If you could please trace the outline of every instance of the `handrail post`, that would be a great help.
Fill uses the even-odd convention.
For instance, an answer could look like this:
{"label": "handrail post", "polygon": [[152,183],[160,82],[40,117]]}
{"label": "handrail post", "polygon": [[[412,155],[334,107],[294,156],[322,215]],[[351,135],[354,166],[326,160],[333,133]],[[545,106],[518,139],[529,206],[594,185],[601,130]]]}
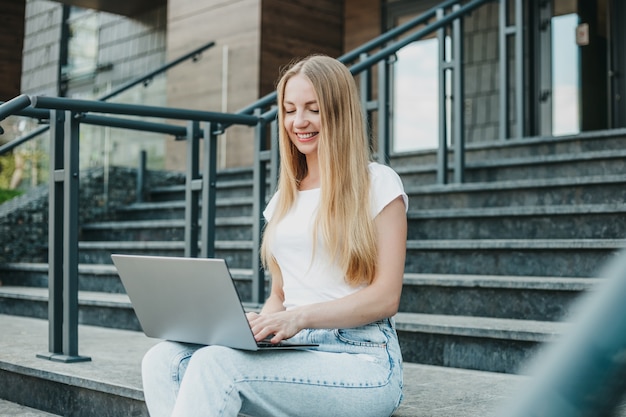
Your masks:
{"label": "handrail post", "polygon": [[145,150],[142,150],[139,155],[139,161],[137,170],[136,191],[136,202],[140,203],[144,201],[145,186],[146,176],[146,172],[147,154]]}
{"label": "handrail post", "polygon": [[[447,86],[446,79],[447,75],[446,50],[446,27],[444,26],[437,30],[438,47],[439,77],[438,89],[439,93],[438,113],[439,129],[439,145],[437,151],[437,184],[447,184],[448,180],[448,166],[447,119],[448,112],[446,104],[447,96]],[[443,19],[445,11],[441,8],[436,11],[436,16],[438,20]]]}
{"label": "handrail post", "polygon": [[[262,304],[265,300],[265,273],[261,263],[260,252],[260,248],[263,226],[264,224],[263,213],[266,197],[266,174],[265,163],[260,156],[266,145],[266,124],[262,118],[260,118],[256,128],[254,142],[253,185],[253,206],[252,215],[253,219],[252,254],[252,303]],[[260,109],[256,109],[254,114],[260,116]]]}
{"label": "handrail post", "polygon": [[[50,212],[51,216],[50,223],[51,233],[49,237],[51,246],[50,257],[49,286],[52,290],[51,299],[54,305],[50,309],[54,322],[61,316],[58,304],[60,299],[58,292],[62,288],[62,315],[61,326],[56,322],[50,325],[53,331],[50,336],[50,352],[46,354],[39,354],[38,357],[54,361],[67,363],[88,361],[92,358],[78,355],[78,237],[79,215],[79,131],[80,123],[73,112],[66,111],[63,134],[63,144],[51,143],[54,154],[51,169],[51,190],[55,194],[51,201]],[[60,112],[55,112],[55,130],[51,140],[59,143],[60,124],[63,120],[58,117]],[[62,330],[62,344],[58,339],[60,326]],[[57,183],[62,183],[61,201],[59,193],[61,189]],[[58,284],[62,273],[62,285]],[[63,349],[58,351],[61,343]],[[60,230],[62,237],[57,236]],[[61,258],[62,264],[57,263]]]}
{"label": "handrail post", "polygon": [[271,121],[270,126],[271,137],[270,138],[271,142],[270,147],[270,190],[272,193],[276,191],[278,183],[279,170],[280,160],[279,145],[278,136],[279,135],[278,128],[278,122],[277,117]]}
{"label": "handrail post", "polygon": [[63,111],[53,109],[50,113],[50,125],[51,129],[50,142],[50,158],[49,203],[48,213],[49,219],[48,232],[49,236],[48,259],[49,266],[48,275],[48,288],[49,292],[48,309],[49,343],[49,353],[36,356],[48,359],[50,354],[60,354],[63,350],[62,340],[63,328],[63,263],[61,258],[63,247],[63,167],[64,141],[63,137],[65,116]]}
{"label": "handrail post", "polygon": [[202,181],[199,174],[199,122],[195,121],[189,121],[187,127],[187,169],[186,174],[185,197],[185,257],[198,257],[198,244],[199,232],[198,228],[199,212],[199,196],[202,189]]}
{"label": "handrail post", "polygon": [[[369,109],[369,101],[371,97],[371,67],[366,70],[359,75],[359,92],[361,104],[364,114],[363,113],[364,123],[364,131],[368,133],[366,140],[365,146],[372,146],[368,141],[371,136],[369,132],[370,123],[369,122],[370,118]],[[367,59],[368,57],[366,53],[360,54],[360,60],[363,61]]]}
{"label": "handrail post", "polygon": [[516,102],[516,139],[524,137],[526,120],[525,116],[526,112],[525,105],[524,80],[525,76],[524,41],[524,36],[523,9],[522,0],[515,0],[515,84],[516,92],[515,96]]}
{"label": "handrail post", "polygon": [[379,163],[385,164],[389,164],[390,146],[389,139],[390,131],[389,127],[390,109],[390,96],[389,92],[390,88],[389,69],[390,65],[387,58],[378,62],[378,98],[377,96],[378,108],[377,120],[378,128],[377,143],[378,155],[377,159]]}
{"label": "handrail post", "polygon": [[509,49],[508,44],[508,37],[510,34],[510,30],[508,26],[508,0],[500,0],[499,9],[499,56],[500,58],[499,65],[499,134],[500,140],[507,140],[510,131],[509,124],[509,112],[510,108],[509,97],[509,76],[508,53]]}
{"label": "handrail post", "polygon": [[207,122],[204,127],[204,151],[202,177],[202,205],[201,209],[202,213],[201,220],[202,229],[201,248],[201,257],[208,258],[214,257],[215,253],[215,225],[216,211],[217,155],[217,135],[215,132],[215,124]]}
{"label": "handrail post", "polygon": [[[456,183],[463,183],[465,175],[465,133],[464,100],[463,49],[463,31],[462,16],[453,21],[452,26],[452,35],[453,75],[453,123],[454,159],[454,179]],[[457,11],[460,7],[458,4],[453,7],[453,11]]]}

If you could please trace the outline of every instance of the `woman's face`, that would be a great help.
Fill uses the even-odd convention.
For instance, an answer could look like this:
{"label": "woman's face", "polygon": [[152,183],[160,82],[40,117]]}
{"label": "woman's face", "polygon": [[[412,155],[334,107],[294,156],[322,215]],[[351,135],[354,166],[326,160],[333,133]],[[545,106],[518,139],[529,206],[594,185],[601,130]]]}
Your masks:
{"label": "woman's face", "polygon": [[304,76],[300,74],[296,74],[289,79],[285,85],[283,102],[284,112],[284,127],[288,133],[290,140],[303,155],[317,155],[318,143],[321,124],[318,101],[316,94],[310,81]]}

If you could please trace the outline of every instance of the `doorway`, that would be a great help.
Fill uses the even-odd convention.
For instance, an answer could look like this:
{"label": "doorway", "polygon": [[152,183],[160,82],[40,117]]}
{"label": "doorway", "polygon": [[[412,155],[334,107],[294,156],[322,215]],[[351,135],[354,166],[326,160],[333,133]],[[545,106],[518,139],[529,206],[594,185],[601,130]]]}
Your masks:
{"label": "doorway", "polygon": [[626,93],[626,88],[623,76],[626,72],[625,62],[626,52],[626,29],[623,24],[626,8],[622,0],[554,0],[538,3],[536,27],[540,28],[534,60],[538,63],[538,97],[536,134],[554,136],[570,135],[588,131],[626,127],[626,119],[623,99]]}

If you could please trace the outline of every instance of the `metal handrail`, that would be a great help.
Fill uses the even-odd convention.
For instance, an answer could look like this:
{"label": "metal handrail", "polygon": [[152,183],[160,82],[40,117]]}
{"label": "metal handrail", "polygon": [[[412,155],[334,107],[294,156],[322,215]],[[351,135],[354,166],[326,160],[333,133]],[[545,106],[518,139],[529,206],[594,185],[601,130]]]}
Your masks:
{"label": "metal handrail", "polygon": [[[430,24],[422,29],[402,39],[396,41],[386,47],[349,67],[350,72],[354,75],[358,74],[380,62],[392,56],[401,49],[409,44],[429,35],[488,2],[493,2],[498,0],[473,0]],[[393,35],[384,34],[367,43],[361,47],[342,56],[337,59],[345,63],[353,60],[357,56],[369,52],[401,34],[411,30],[434,17],[437,10],[458,4],[462,0],[449,0],[431,9],[414,19],[392,30]],[[240,111],[241,112],[257,107],[266,106],[276,99],[276,92],[267,95],[253,104]],[[278,110],[274,108],[267,111],[260,116],[267,122],[275,118]]]}
{"label": "metal handrail", "polygon": [[[80,124],[85,123],[104,126],[171,134],[186,138],[188,153],[185,193],[185,257],[214,257],[215,232],[214,227],[216,200],[216,129],[211,128],[212,124],[228,123],[246,126],[261,126],[265,123],[256,116],[118,103],[61,98],[57,97],[27,96],[13,102],[8,106],[15,110],[30,103],[34,110],[45,109],[49,110],[51,131],[49,213],[49,300],[48,304],[49,330],[49,351],[36,356],[49,360],[69,363],[91,360],[87,357],[78,354],[78,343],[78,195]],[[168,125],[133,119],[94,115],[88,113],[103,113],[183,120],[187,121],[186,127]],[[200,155],[199,139],[205,140],[204,153]],[[198,230],[198,224],[203,224],[201,236]],[[198,253],[198,242],[202,242],[202,250]],[[200,121],[205,123],[204,130],[200,129]],[[204,162],[200,169],[200,159]]]}
{"label": "metal handrail", "polygon": [[210,121],[220,123],[233,123],[251,126],[258,124],[258,117],[247,115],[166,107],[119,103],[112,103],[100,101],[41,96],[30,96],[32,108],[40,108],[71,111],[81,113],[91,112],[160,118],[164,118],[181,120]]}
{"label": "metal handrail", "polygon": [[96,99],[100,101],[106,101],[109,99],[114,97],[138,84],[145,83],[156,76],[185,61],[191,59],[195,62],[200,54],[204,51],[214,46],[216,42],[212,41],[174,60],[144,75],[119,86],[112,91]]}
{"label": "metal handrail", "polygon": [[[148,73],[119,86],[110,92],[98,97],[96,100],[101,101],[105,101],[118,95],[141,83],[145,83],[149,80],[153,79],[155,76],[165,72],[171,68],[189,59],[196,61],[198,56],[206,50],[214,46],[215,42],[211,41],[152,71]],[[49,126],[45,125],[37,129],[0,147],[0,155],[1,155],[42,134],[49,130]],[[22,115],[39,119],[45,119],[49,118],[49,114],[41,115],[43,114],[35,115],[26,113],[13,113],[17,115]],[[0,117],[0,121],[4,118]]]}
{"label": "metal handrail", "polygon": [[[436,17],[437,10],[445,9],[460,3],[463,0],[447,0],[421,14],[413,19],[382,34],[349,52],[337,58],[340,62],[347,64],[359,58],[362,54],[366,54],[374,50]],[[403,47],[430,34],[454,20],[470,12],[485,3],[498,0],[477,0],[463,6],[443,19],[430,23],[427,27],[401,41],[396,42],[361,62],[349,68],[354,75],[394,54]],[[266,107],[276,102],[276,91],[268,94],[249,105],[237,111],[237,113],[251,114],[255,109]],[[276,110],[272,109],[260,116],[268,122],[276,115]]]}
{"label": "metal handrail", "polygon": [[30,96],[23,94],[1,104],[0,105],[0,121],[11,115],[28,107],[31,103]]}

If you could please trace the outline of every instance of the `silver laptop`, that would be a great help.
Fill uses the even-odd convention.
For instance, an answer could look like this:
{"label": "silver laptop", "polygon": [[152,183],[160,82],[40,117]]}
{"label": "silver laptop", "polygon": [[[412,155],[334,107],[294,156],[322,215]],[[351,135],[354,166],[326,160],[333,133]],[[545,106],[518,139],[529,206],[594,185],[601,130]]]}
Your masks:
{"label": "silver laptop", "polygon": [[317,345],[290,344],[287,340],[277,344],[256,341],[246,318],[245,312],[225,260],[218,259],[126,255],[113,254],[112,258],[144,332],[149,337],[182,342],[206,345],[219,345],[248,350],[305,348]]}

